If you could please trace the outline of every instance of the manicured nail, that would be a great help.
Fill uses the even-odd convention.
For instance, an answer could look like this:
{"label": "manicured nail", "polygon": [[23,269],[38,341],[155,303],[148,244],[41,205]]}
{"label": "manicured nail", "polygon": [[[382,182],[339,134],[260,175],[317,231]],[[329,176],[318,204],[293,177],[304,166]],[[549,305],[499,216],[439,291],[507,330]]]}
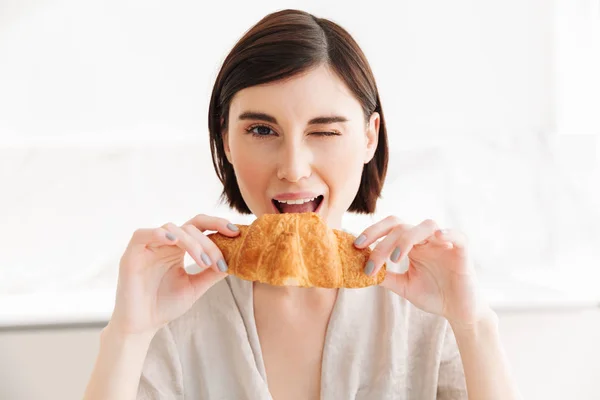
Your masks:
{"label": "manicured nail", "polygon": [[366,238],[367,237],[363,234],[362,234],[355,240],[354,244],[358,246],[365,242]]}
{"label": "manicured nail", "polygon": [[364,270],[365,274],[369,275],[373,272],[375,265],[373,261],[371,260],[369,260],[366,265],[366,266]]}
{"label": "manicured nail", "polygon": [[177,238],[172,234],[173,233],[168,232],[165,235],[168,240],[173,241]]}
{"label": "manicured nail", "polygon": [[228,267],[225,261],[225,260],[222,259],[218,261],[217,264],[218,269],[222,272],[226,272],[228,269]]}
{"label": "manicured nail", "polygon": [[227,228],[233,231],[239,231],[239,228],[235,225],[231,223],[228,223],[227,226]]}
{"label": "manicured nail", "polygon": [[201,256],[201,258],[203,262],[206,266],[210,266],[212,263],[211,259],[210,258],[206,253],[202,253]]}
{"label": "manicured nail", "polygon": [[396,263],[397,262],[399,258],[401,253],[401,249],[398,247],[396,247],[392,253],[390,258],[392,262]]}

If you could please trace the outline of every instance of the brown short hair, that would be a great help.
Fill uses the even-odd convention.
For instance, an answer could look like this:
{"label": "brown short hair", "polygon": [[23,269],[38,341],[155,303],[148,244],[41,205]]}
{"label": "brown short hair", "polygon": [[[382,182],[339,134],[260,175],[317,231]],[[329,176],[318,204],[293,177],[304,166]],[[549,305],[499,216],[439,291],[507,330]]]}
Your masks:
{"label": "brown short hair", "polygon": [[363,52],[348,32],[335,23],[298,10],[282,10],[268,15],[251,28],[235,45],[224,61],[213,88],[209,108],[209,126],[211,153],[215,170],[224,187],[221,198],[240,213],[247,214],[251,212],[241,195],[233,167],[225,156],[222,132],[227,129],[230,103],[235,94],[242,89],[288,78],[323,64],[328,65],[347,86],[361,104],[367,122],[374,111],[380,113],[380,122],[378,143],[374,157],[364,166],[359,189],[348,211],[359,213],[373,213],[382,189],[387,169],[388,155],[387,132],[379,95],[373,74]]}

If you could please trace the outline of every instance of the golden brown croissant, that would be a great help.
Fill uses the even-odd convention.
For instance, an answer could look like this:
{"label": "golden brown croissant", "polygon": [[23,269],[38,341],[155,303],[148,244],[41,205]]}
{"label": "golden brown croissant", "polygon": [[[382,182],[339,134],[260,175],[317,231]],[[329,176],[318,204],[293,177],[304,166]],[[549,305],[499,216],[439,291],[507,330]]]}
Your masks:
{"label": "golden brown croissant", "polygon": [[207,235],[220,249],[229,267],[228,272],[245,280],[256,281],[281,286],[321,287],[328,288],[359,288],[381,283],[385,276],[385,264],[375,277],[367,276],[364,272],[364,267],[371,252],[370,248],[358,249],[353,245],[355,237],[349,233],[329,228],[317,213],[285,213],[283,214],[266,214],[258,218],[250,225],[237,225],[241,231],[238,236],[231,238],[219,233]]}

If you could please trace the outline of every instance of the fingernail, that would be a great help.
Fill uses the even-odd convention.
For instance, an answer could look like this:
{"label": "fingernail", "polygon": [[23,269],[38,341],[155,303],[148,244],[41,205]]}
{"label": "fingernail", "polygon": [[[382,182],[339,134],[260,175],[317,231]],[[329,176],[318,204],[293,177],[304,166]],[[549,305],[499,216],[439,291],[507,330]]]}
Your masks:
{"label": "fingernail", "polygon": [[366,238],[365,234],[361,235],[355,240],[354,244],[356,245],[360,245],[365,242]]}
{"label": "fingernail", "polygon": [[239,228],[235,225],[231,223],[228,223],[227,226],[227,228],[233,231],[239,231]]}
{"label": "fingernail", "polygon": [[365,274],[369,275],[373,272],[375,265],[373,261],[371,260],[369,260],[366,265],[366,266],[364,270]]}
{"label": "fingernail", "polygon": [[168,232],[165,235],[168,240],[173,241],[177,238],[172,234],[173,233]]}
{"label": "fingernail", "polygon": [[218,269],[222,272],[226,272],[228,269],[228,267],[225,261],[225,260],[222,259],[218,261],[217,264]]}
{"label": "fingernail", "polygon": [[206,266],[210,266],[212,263],[211,259],[210,258],[206,253],[202,253],[201,256],[202,261],[203,261]]}
{"label": "fingernail", "polygon": [[399,258],[401,253],[401,249],[398,247],[396,247],[392,253],[390,258],[392,262],[396,263],[397,262]]}

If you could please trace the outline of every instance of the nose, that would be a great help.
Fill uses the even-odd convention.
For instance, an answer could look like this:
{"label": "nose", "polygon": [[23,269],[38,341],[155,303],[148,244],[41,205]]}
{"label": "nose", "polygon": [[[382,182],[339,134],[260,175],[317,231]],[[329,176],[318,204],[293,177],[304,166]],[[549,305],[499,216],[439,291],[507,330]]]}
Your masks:
{"label": "nose", "polygon": [[310,177],[312,168],[311,168],[313,156],[311,150],[301,143],[290,141],[284,144],[279,150],[277,176],[281,180],[286,180],[294,183],[300,181],[301,179]]}

